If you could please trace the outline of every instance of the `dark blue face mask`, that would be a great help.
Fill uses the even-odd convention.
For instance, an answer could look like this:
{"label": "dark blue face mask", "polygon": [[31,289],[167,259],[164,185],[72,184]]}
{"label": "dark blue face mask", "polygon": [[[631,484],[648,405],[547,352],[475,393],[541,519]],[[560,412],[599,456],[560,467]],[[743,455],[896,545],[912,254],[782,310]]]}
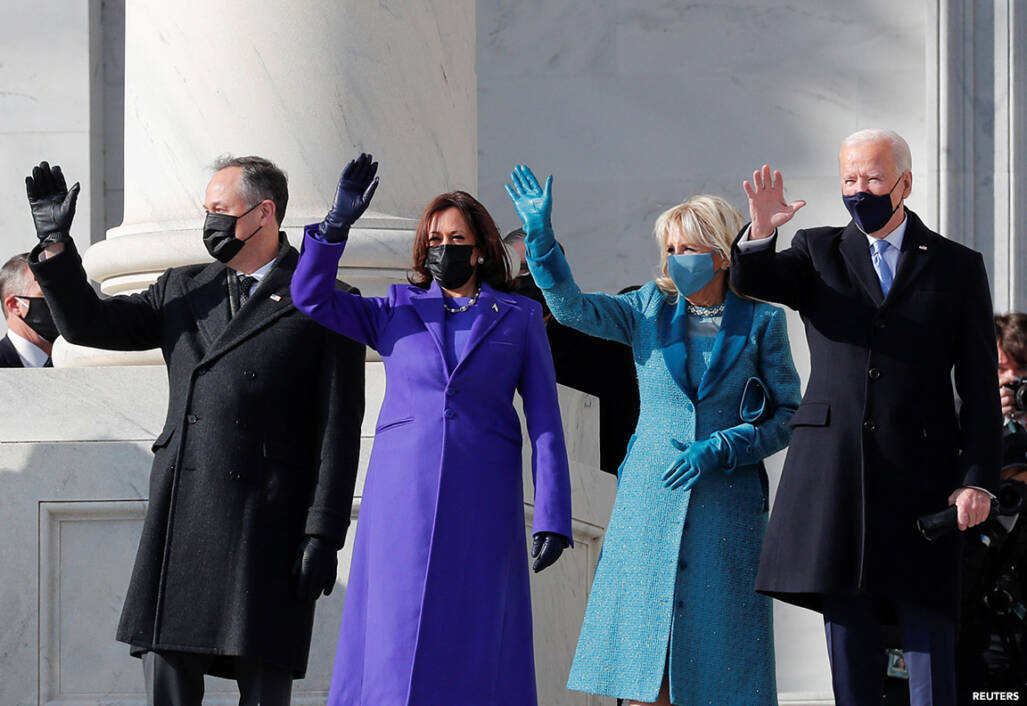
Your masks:
{"label": "dark blue face mask", "polygon": [[855,194],[842,196],[844,204],[859,229],[866,234],[874,233],[884,227],[901,204],[901,199],[898,205],[892,207],[890,196],[902,179],[901,174],[899,179],[886,194],[879,195],[862,191]]}

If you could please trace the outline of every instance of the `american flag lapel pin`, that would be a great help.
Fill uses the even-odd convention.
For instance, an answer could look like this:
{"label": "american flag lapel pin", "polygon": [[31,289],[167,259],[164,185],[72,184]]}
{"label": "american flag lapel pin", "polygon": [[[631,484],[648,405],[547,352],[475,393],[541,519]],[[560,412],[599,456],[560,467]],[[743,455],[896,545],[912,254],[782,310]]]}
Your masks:
{"label": "american flag lapel pin", "polygon": [[498,307],[496,303],[493,303],[492,308],[494,311],[498,313]]}
{"label": "american flag lapel pin", "polygon": [[920,245],[918,246],[920,250],[927,251],[928,249],[926,245]]}
{"label": "american flag lapel pin", "polygon": [[277,302],[281,301],[281,296],[275,293],[274,293],[269,296],[269,297],[272,301]]}

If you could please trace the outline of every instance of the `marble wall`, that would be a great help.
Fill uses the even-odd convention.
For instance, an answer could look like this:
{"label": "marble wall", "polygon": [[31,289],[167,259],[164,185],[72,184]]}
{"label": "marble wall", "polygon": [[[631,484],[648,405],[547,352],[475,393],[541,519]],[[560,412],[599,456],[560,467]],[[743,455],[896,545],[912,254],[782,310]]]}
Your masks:
{"label": "marble wall", "polygon": [[[0,572],[3,582],[0,604],[0,700],[4,706],[59,705],[143,706],[141,665],[114,636],[145,511],[152,441],[162,428],[167,394],[166,374],[162,367],[136,366],[80,369],[0,370],[0,400],[18,400],[18,413],[6,415],[0,432]],[[547,705],[611,706],[611,701],[568,692],[564,687],[614,491],[614,478],[598,470],[598,407],[593,398],[562,387],[560,401],[572,467],[573,529],[576,545],[551,568],[531,578],[532,588],[540,702]],[[325,704],[352,547],[341,550],[338,589],[318,602],[308,675],[294,685],[294,705]],[[367,408],[353,518],[359,523],[360,497],[385,383],[382,365],[370,363],[367,372]],[[219,705],[239,702],[233,682],[209,678],[206,704]],[[526,538],[529,542],[532,513],[530,449],[525,445]]]}

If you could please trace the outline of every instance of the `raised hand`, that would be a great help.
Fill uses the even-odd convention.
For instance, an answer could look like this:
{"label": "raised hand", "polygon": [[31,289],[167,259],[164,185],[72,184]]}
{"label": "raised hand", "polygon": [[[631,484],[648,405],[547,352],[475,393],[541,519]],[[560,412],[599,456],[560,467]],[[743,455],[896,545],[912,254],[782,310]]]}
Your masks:
{"label": "raised hand", "polygon": [[532,568],[536,574],[556,562],[567,545],[567,539],[561,534],[550,532],[539,532],[534,535],[531,556],[536,559]]}
{"label": "raised hand", "polygon": [[77,182],[68,190],[65,178],[59,166],[51,166],[44,160],[33,170],[31,176],[26,177],[26,188],[37,236],[42,243],[54,243],[68,238],[75,213],[80,186]]}
{"label": "raised hand", "polygon": [[750,239],[757,240],[770,237],[778,227],[788,222],[800,208],[807,204],[803,199],[789,203],[785,202],[783,194],[783,179],[780,171],[775,170],[772,177],[769,165],[763,165],[762,169],[754,172],[752,182],[747,181],[743,182],[743,187],[748,197],[751,222]]}
{"label": "raised hand", "polygon": [[369,154],[362,153],[359,157],[349,162],[341,174],[333,206],[318,229],[322,239],[328,242],[341,242],[348,237],[349,228],[366,210],[380,181],[376,175],[378,165]]}
{"label": "raised hand", "polygon": [[544,188],[540,186],[533,172],[525,165],[517,165],[511,173],[510,182],[505,187],[524,226],[526,247],[530,255],[537,257],[549,252],[556,243],[551,223],[552,199],[552,174],[547,179]]}

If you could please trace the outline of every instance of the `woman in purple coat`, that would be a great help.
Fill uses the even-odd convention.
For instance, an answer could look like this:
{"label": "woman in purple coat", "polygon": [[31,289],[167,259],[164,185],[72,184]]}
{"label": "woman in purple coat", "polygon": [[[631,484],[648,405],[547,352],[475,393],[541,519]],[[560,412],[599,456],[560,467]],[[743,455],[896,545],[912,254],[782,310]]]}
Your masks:
{"label": "woman in purple coat", "polygon": [[325,326],[378,350],[384,363],[387,382],[363,495],[329,699],[330,706],[390,706],[429,704],[522,706],[536,704],[530,601],[524,528],[520,422],[513,405],[515,389],[521,396],[533,453],[535,572],[553,563],[571,540],[569,475],[552,362],[538,303],[507,291],[511,279],[497,228],[484,207],[470,195],[460,191],[437,196],[422,213],[415,235],[411,285],[392,285],[384,298],[363,297],[335,290],[338,260],[344,250],[349,227],[365,211],[378,182],[370,155],[361,155],[344,169],[333,207],[323,223],[306,227],[303,253],[291,284],[295,306]]}

